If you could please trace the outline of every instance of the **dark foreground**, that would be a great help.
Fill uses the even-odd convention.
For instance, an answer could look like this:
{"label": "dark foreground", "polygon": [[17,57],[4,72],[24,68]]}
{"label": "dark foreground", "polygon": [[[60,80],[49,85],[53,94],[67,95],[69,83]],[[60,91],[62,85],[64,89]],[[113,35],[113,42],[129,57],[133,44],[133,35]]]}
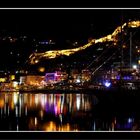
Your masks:
{"label": "dark foreground", "polygon": [[134,91],[132,90],[126,91],[128,90],[92,90],[88,91],[84,91],[84,93],[70,93],[66,92],[50,93],[49,92],[43,93],[26,93],[10,92],[0,93],[0,130],[3,131],[64,131],[123,131],[136,131],[140,129],[140,114],[139,110],[140,104],[140,95],[139,90]]}

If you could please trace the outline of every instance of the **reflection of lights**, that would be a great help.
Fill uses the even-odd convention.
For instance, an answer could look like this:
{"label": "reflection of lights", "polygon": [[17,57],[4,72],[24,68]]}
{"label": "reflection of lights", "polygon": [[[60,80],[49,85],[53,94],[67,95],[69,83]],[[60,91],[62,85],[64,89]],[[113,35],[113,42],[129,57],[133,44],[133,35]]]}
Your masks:
{"label": "reflection of lights", "polygon": [[19,129],[19,127],[17,123],[17,132]]}
{"label": "reflection of lights", "polygon": [[35,125],[37,125],[37,117],[35,117]]}
{"label": "reflection of lights", "polygon": [[9,115],[9,105],[8,107],[8,117]]}
{"label": "reflection of lights", "polygon": [[6,114],[6,103],[4,106],[4,114]]}
{"label": "reflection of lights", "polygon": [[61,114],[60,113],[60,108],[59,103],[54,106],[54,111],[55,115]]}
{"label": "reflection of lights", "polygon": [[14,104],[15,103],[11,102],[11,106],[10,106],[13,111],[14,109]]}
{"label": "reflection of lights", "polygon": [[117,122],[116,118],[115,117],[114,123],[116,126]]}
{"label": "reflection of lights", "polygon": [[56,131],[56,124],[53,122],[51,121],[47,124],[46,125],[45,130],[48,131]]}
{"label": "reflection of lights", "polygon": [[114,131],[114,123],[112,123],[112,131]]}
{"label": "reflection of lights", "polygon": [[22,105],[21,97],[20,96],[19,103],[20,108]]}
{"label": "reflection of lights", "polygon": [[54,108],[55,115],[57,115],[57,112],[58,110],[56,105]]}
{"label": "reflection of lights", "polygon": [[60,113],[64,112],[63,111],[64,103],[64,95],[62,95],[61,98],[61,104]]}
{"label": "reflection of lights", "polygon": [[41,110],[40,113],[41,119],[42,119],[44,115],[43,110]]}
{"label": "reflection of lights", "polygon": [[72,105],[72,94],[70,94],[69,99],[69,110],[71,113]]}
{"label": "reflection of lights", "polygon": [[27,96],[28,97],[27,93],[26,95],[25,93],[23,97],[24,97],[23,101],[24,99],[24,104],[26,104],[28,100]]}
{"label": "reflection of lights", "polygon": [[134,120],[132,118],[128,118],[128,123],[130,123]]}
{"label": "reflection of lights", "polygon": [[44,109],[45,106],[45,102],[44,95],[42,95],[41,98],[41,104]]}
{"label": "reflection of lights", "polygon": [[53,96],[55,95],[51,94],[50,93],[49,98],[50,104],[53,104]]}
{"label": "reflection of lights", "polygon": [[16,105],[18,102],[18,96],[15,92],[13,96],[14,96],[14,104]]}
{"label": "reflection of lights", "polygon": [[76,103],[77,108],[79,111],[80,107],[80,98],[81,97],[77,96]]}
{"label": "reflection of lights", "polygon": [[[48,131],[70,131],[71,130],[70,125],[68,122],[66,125],[57,126],[56,123],[55,123],[51,121],[52,122],[47,123],[45,126],[45,130]],[[77,128],[76,130],[78,130]]]}
{"label": "reflection of lights", "polygon": [[5,103],[8,103],[8,96],[9,95],[5,94]]}
{"label": "reflection of lights", "polygon": [[95,132],[96,128],[96,122],[94,120],[94,124],[93,129]]}
{"label": "reflection of lights", "polygon": [[62,114],[59,114],[60,121],[62,124]]}
{"label": "reflection of lights", "polygon": [[38,94],[36,94],[35,97],[35,104],[38,105]]}
{"label": "reflection of lights", "polygon": [[3,108],[4,106],[4,100],[2,99],[0,99],[0,108]]}
{"label": "reflection of lights", "polygon": [[16,113],[16,117],[18,117],[18,107],[16,105],[16,111],[15,109]]}
{"label": "reflection of lights", "polygon": [[25,108],[25,114],[27,117],[27,105]]}

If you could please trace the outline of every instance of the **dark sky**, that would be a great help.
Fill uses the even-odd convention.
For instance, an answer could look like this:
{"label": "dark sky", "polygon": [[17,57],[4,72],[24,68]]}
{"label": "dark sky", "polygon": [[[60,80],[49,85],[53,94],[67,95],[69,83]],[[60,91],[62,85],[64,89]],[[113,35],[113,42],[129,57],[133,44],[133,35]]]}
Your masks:
{"label": "dark sky", "polygon": [[0,24],[0,28],[1,30],[5,29],[11,31],[21,32],[36,36],[40,36],[58,38],[83,38],[91,36],[99,37],[102,35],[110,33],[119,25],[121,24],[121,18],[123,14],[123,20],[125,21],[129,19],[130,18],[136,18],[140,17],[140,10],[98,10],[92,9],[94,10],[0,10],[0,18],[1,16]]}

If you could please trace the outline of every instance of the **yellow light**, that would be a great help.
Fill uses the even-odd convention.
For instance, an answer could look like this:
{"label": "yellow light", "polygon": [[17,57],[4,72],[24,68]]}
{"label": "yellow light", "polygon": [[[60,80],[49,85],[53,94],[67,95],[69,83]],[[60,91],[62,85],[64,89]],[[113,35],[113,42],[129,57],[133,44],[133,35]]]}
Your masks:
{"label": "yellow light", "polygon": [[135,28],[140,27],[140,21],[131,21],[127,23],[125,23],[121,26],[119,26],[115,29],[113,33],[105,36],[98,39],[92,39],[87,41],[89,42],[85,45],[77,48],[72,49],[62,50],[47,51],[43,53],[36,53],[32,54],[29,56],[30,62],[30,64],[33,64],[38,63],[41,58],[52,59],[60,56],[63,55],[69,56],[77,52],[85,49],[89,47],[98,43],[110,42],[114,43],[118,42],[118,34],[121,33],[122,30],[124,33],[124,29],[127,25],[130,28]]}
{"label": "yellow light", "polygon": [[35,125],[37,125],[37,117],[35,117]]}
{"label": "yellow light", "polygon": [[140,65],[140,60],[138,60],[138,64]]}
{"label": "yellow light", "polygon": [[15,75],[11,75],[10,78],[12,80],[16,79],[15,78]]}
{"label": "yellow light", "polygon": [[123,48],[126,48],[126,45],[123,45]]}
{"label": "yellow light", "polygon": [[36,60],[35,59],[35,63],[38,63],[40,61]]}
{"label": "yellow light", "polygon": [[45,68],[43,67],[39,67],[39,72],[44,72],[45,70]]}
{"label": "yellow light", "polygon": [[3,99],[0,99],[0,108],[3,108],[5,103]]}
{"label": "yellow light", "polygon": [[6,78],[0,78],[0,82],[6,82]]}

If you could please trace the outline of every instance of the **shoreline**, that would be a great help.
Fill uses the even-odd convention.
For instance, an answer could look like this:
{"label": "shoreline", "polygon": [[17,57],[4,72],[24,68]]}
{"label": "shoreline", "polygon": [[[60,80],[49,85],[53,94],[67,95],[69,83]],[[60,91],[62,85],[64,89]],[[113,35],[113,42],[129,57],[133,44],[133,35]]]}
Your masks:
{"label": "shoreline", "polygon": [[130,93],[134,93],[139,91],[139,89],[131,90],[123,89],[119,88],[113,89],[115,88],[109,89],[94,89],[85,88],[81,89],[75,89],[77,90],[73,89],[43,89],[27,90],[1,90],[0,92],[14,92],[27,93],[25,92],[30,93],[28,92],[36,93],[40,93],[38,92],[44,93],[48,92],[53,93],[61,92],[70,93],[83,93],[81,92],[85,93],[89,93],[90,94],[91,92],[101,94],[99,93],[104,93],[102,92],[107,93],[109,94],[112,93],[110,94],[114,93],[114,94],[118,93],[116,94],[125,93],[123,94],[128,93],[126,94]]}

